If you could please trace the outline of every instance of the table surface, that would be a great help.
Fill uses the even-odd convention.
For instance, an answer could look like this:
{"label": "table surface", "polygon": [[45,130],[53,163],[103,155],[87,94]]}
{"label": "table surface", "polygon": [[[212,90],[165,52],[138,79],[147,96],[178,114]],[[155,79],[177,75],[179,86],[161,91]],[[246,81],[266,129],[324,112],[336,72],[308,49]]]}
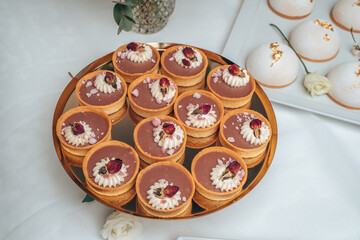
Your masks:
{"label": "table surface", "polygon": [[[0,187],[0,239],[101,239],[99,232],[112,209],[97,202],[80,203],[86,194],[68,177],[57,158],[52,141],[52,118],[54,109],[61,93],[70,79],[67,72],[75,74],[92,61],[131,41],[148,42],[176,42],[189,44],[221,53],[241,6],[241,1],[216,1],[184,0],[178,1],[167,26],[158,33],[149,36],[126,31],[116,36],[117,28],[112,17],[113,2],[96,0],[60,1],[51,0],[15,1],[8,0],[0,2],[0,75],[1,90],[0,99],[1,127],[0,142]],[[236,203],[218,212],[199,218],[173,221],[138,219],[145,229],[139,239],[175,239],[180,236],[189,236],[231,239],[360,239],[360,127],[355,125],[273,103],[278,123],[278,146],[272,165],[263,179],[252,192]]]}

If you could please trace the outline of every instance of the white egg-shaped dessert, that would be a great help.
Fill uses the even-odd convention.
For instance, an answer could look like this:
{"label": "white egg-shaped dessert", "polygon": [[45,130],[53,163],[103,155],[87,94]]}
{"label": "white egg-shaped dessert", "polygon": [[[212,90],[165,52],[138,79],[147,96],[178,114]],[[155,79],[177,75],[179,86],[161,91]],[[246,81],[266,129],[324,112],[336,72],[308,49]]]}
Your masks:
{"label": "white egg-shaped dessert", "polygon": [[290,19],[299,19],[307,17],[312,11],[314,7],[314,1],[312,0],[268,0],[268,5],[271,10],[278,15],[285,18]]}
{"label": "white egg-shaped dessert", "polygon": [[262,44],[254,49],[248,56],[246,62],[246,69],[253,75],[254,79],[258,81],[258,83],[266,87],[279,88],[288,86],[296,80],[299,70],[299,63],[297,57],[292,49],[288,46],[286,44],[274,42],[270,43],[271,42]]}
{"label": "white egg-shaped dessert", "polygon": [[353,109],[360,109],[360,62],[349,62],[338,65],[334,68],[327,74],[327,78],[332,82],[332,86],[328,94],[331,99],[342,106]]}
{"label": "white egg-shaped dessert", "polygon": [[360,0],[339,0],[335,5],[332,10],[330,14],[330,16],[333,22],[342,29],[350,31],[351,28],[353,28],[353,32],[360,33]]}
{"label": "white egg-shaped dessert", "polygon": [[322,62],[329,61],[334,58],[335,58],[338,53],[340,45],[339,35],[336,30],[331,23],[320,19],[314,20],[308,20],[301,23],[294,27],[294,29],[292,30],[289,38],[290,42],[300,57],[306,60],[316,62]]}

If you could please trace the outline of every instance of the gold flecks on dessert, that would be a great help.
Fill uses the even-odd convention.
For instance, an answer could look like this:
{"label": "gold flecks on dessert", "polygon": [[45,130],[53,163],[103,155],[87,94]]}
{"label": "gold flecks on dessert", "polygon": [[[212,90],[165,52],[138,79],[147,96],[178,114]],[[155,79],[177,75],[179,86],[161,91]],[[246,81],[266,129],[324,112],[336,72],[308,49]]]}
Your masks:
{"label": "gold flecks on dessert", "polygon": [[327,22],[322,22],[318,20],[315,20],[314,23],[320,26],[330,30],[333,31],[333,27],[332,24],[331,24]]}
{"label": "gold flecks on dessert", "polygon": [[355,72],[356,76],[359,77],[360,75],[360,65],[358,66],[359,68],[358,67],[357,72]]}
{"label": "gold flecks on dessert", "polygon": [[283,52],[282,51],[277,49],[278,46],[279,48],[279,45],[276,41],[275,43],[271,43],[270,46],[270,50],[271,48],[274,54],[273,55],[273,59],[275,60],[270,66],[272,67],[274,63],[278,61],[281,57]]}
{"label": "gold flecks on dessert", "polygon": [[360,6],[360,0],[356,1],[358,2],[353,3],[354,5],[359,6]]}
{"label": "gold flecks on dessert", "polygon": [[330,39],[328,35],[329,34],[324,34],[326,35],[322,38],[326,41],[329,41]]}

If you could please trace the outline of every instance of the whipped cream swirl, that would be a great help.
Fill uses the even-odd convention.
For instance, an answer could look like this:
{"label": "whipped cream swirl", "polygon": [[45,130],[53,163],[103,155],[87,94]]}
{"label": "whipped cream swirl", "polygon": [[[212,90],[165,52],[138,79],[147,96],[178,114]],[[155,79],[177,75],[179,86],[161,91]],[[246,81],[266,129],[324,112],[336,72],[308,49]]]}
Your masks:
{"label": "whipped cream swirl", "polygon": [[[200,66],[203,60],[202,57],[201,53],[196,50],[191,48],[194,52],[194,56],[192,59],[188,58],[184,55],[183,50],[184,49],[181,45],[174,54],[175,61],[182,67],[187,68],[195,68]],[[188,65],[187,67],[183,62],[184,59],[190,63],[189,67]]]}
{"label": "whipped cream swirl", "polygon": [[164,87],[161,87],[160,84],[160,79],[154,81],[151,86],[151,93],[154,98],[161,103],[161,101],[164,101],[171,102],[172,100],[175,95],[177,86],[171,81],[169,79],[170,85],[170,86],[165,89],[167,89],[165,93],[161,90],[165,88]]}
{"label": "whipped cream swirl", "polygon": [[[172,122],[164,122],[160,124],[160,125],[153,129],[153,132],[154,142],[158,144],[159,148],[160,146],[163,151],[165,151],[168,149],[174,149],[181,145],[183,142],[184,137],[184,133],[180,126]],[[170,135],[166,134],[162,126],[166,123],[170,123],[174,125],[175,129],[174,133]]]}
{"label": "whipped cream swirl", "polygon": [[[125,180],[125,177],[128,176],[127,169],[130,165],[122,165],[120,171],[117,172],[113,174],[107,172],[106,174],[102,174],[99,172],[101,168],[106,167],[110,160],[107,156],[106,158],[101,159],[101,161],[96,163],[95,167],[93,169],[93,176],[95,177],[94,181],[100,186],[105,187],[115,187],[122,184]],[[111,160],[115,160],[114,156]]]}
{"label": "whipped cream swirl", "polygon": [[84,133],[76,135],[73,133],[72,126],[70,125],[62,129],[62,135],[64,135],[66,141],[70,144],[74,146],[84,145],[88,143],[92,144],[96,143],[95,134],[92,130],[92,128],[84,121],[80,121],[77,123],[79,123],[83,126],[84,130]]}
{"label": "whipped cream swirl", "polygon": [[98,74],[94,82],[95,87],[101,92],[106,94],[108,93],[112,93],[116,91],[121,89],[121,82],[119,78],[115,75],[116,79],[116,88],[115,88],[111,85],[107,83],[106,83],[105,79],[106,73],[104,72],[105,73]]}
{"label": "whipped cream swirl", "polygon": [[171,198],[167,197],[161,198],[157,197],[155,193],[159,188],[164,189],[170,184],[164,179],[160,179],[151,186],[150,185],[150,190],[147,191],[148,197],[147,195],[147,199],[149,199],[149,204],[151,205],[158,210],[160,209],[163,210],[168,210],[173,208],[179,205],[179,201],[181,201],[181,194],[180,190],[173,196]]}
{"label": "whipped cream swirl", "polygon": [[236,188],[240,185],[241,181],[245,175],[245,171],[240,167],[240,168],[237,173],[232,177],[226,178],[222,177],[226,174],[227,168],[231,162],[235,161],[237,161],[230,158],[224,163],[222,160],[218,159],[218,164],[214,167],[216,168],[212,168],[212,172],[210,173],[211,177],[210,178],[212,181],[212,185],[214,185],[216,189],[220,189],[222,193],[223,192],[225,191],[227,192],[232,190]]}
{"label": "whipped cream swirl", "polygon": [[[126,54],[127,59],[128,59],[133,62],[140,63],[146,62],[150,60],[152,58],[153,54],[152,49],[148,46],[144,44],[139,44],[139,46],[136,51],[126,49]],[[142,50],[139,50],[140,49]]]}
{"label": "whipped cream swirl", "polygon": [[194,105],[190,103],[186,108],[188,111],[187,116],[188,116],[186,121],[184,122],[189,126],[191,126],[195,128],[207,128],[213,125],[214,125],[217,120],[217,116],[215,110],[214,112],[213,107],[214,106],[210,105],[210,109],[208,113],[203,114],[194,112],[195,110],[199,109],[200,105],[198,104]]}
{"label": "whipped cream swirl", "polygon": [[260,133],[258,137],[255,136],[254,130],[250,127],[250,122],[253,120],[250,118],[248,119],[246,119],[241,128],[241,132],[240,133],[244,139],[254,145],[260,145],[266,142],[266,141],[269,137],[270,133],[270,130],[268,126],[262,120],[261,126],[259,129]]}
{"label": "whipped cream swirl", "polygon": [[227,67],[226,69],[224,69],[222,76],[223,79],[226,84],[232,87],[240,87],[244,86],[249,82],[250,78],[246,70],[239,68],[241,69],[239,70],[243,72],[245,76],[243,77],[242,77],[238,75],[232,75],[229,71]]}

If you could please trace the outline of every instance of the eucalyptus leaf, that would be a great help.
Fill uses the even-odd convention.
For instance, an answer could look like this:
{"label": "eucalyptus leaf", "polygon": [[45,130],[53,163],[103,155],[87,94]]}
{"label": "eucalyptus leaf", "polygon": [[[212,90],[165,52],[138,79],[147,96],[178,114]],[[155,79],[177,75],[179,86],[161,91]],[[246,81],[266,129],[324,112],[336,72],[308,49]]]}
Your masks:
{"label": "eucalyptus leaf", "polygon": [[132,28],[133,22],[127,18],[125,16],[124,21],[124,30],[126,31],[130,31]]}
{"label": "eucalyptus leaf", "polygon": [[126,6],[122,6],[123,11],[125,16],[127,16],[131,18],[133,18],[132,9],[130,7]]}
{"label": "eucalyptus leaf", "polygon": [[123,15],[122,18],[120,20],[117,34],[120,34],[121,32],[124,28],[124,19],[125,19]]}
{"label": "eucalyptus leaf", "polygon": [[83,204],[85,202],[91,202],[95,200],[95,199],[91,197],[91,196],[87,194],[83,200],[82,199]]}
{"label": "eucalyptus leaf", "polygon": [[114,19],[117,24],[119,24],[121,18],[123,18],[123,13],[121,5],[117,3],[118,4],[115,4],[113,11],[113,13]]}
{"label": "eucalyptus leaf", "polygon": [[134,23],[135,23],[134,19],[130,17],[125,15],[125,18]]}

